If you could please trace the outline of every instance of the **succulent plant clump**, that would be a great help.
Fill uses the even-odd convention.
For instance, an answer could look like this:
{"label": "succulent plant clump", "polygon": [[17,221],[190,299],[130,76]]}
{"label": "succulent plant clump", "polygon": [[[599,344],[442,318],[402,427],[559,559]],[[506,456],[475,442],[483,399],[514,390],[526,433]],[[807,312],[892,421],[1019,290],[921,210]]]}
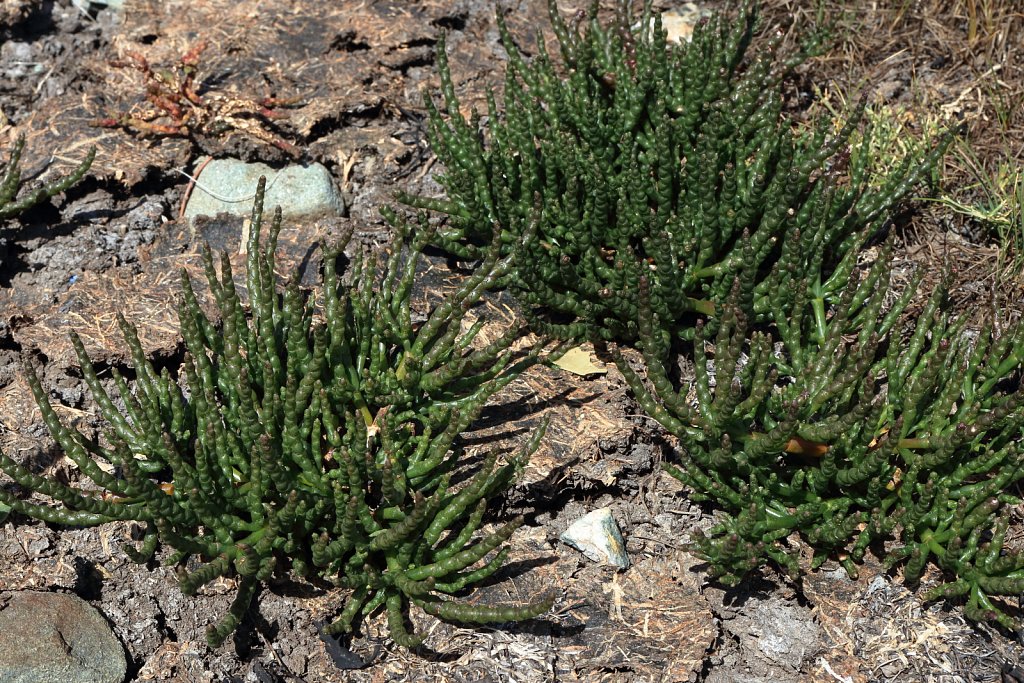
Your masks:
{"label": "succulent plant clump", "polygon": [[[302,293],[296,275],[280,293],[275,282],[275,248],[282,221],[278,210],[265,242],[261,241],[264,181],[260,183],[252,216],[245,280],[251,314],[244,308],[226,255],[221,255],[219,275],[209,249],[204,250],[205,272],[219,316],[205,314],[185,272],[178,317],[187,352],[178,372],[154,370],[133,327],[120,319],[136,375],[134,391],[118,370],[111,370],[116,393],[108,393],[77,335],[71,334],[87,384],[108,427],[102,441],[91,440],[61,423],[31,365],[26,362],[27,377],[52,437],[98,491],[45,478],[0,453],[0,467],[22,488],[50,497],[57,505],[33,502],[0,487],[0,502],[23,514],[58,524],[89,526],[116,520],[137,521],[146,527],[140,548],[125,548],[131,558],[146,562],[161,541],[175,551],[167,561],[180,566],[180,587],[188,595],[219,576],[238,576],[238,592],[226,616],[207,631],[209,644],[216,647],[237,627],[261,582],[276,572],[322,577],[352,590],[330,631],[352,631],[362,615],[384,608],[394,641],[411,648],[422,640],[406,626],[411,603],[443,619],[474,623],[528,619],[551,608],[552,597],[517,606],[478,606],[450,597],[496,573],[508,555],[501,547],[523,520],[517,516],[491,529],[487,502],[507,489],[543,436],[543,426],[516,453],[500,462],[497,451],[478,460],[467,457],[459,437],[476,420],[488,399],[543,356],[543,344],[513,349],[522,332],[517,326],[489,343],[478,340],[484,322],[465,324],[467,313],[511,266],[494,244],[476,271],[420,321],[412,314],[413,283],[420,252],[431,235],[400,233],[386,259],[357,258],[349,284],[342,283],[336,268],[344,245],[322,246],[323,280],[319,298]],[[188,558],[199,558],[199,565],[186,570]]]}
{"label": "succulent plant clump", "polygon": [[692,546],[725,584],[735,584],[749,571],[770,560],[795,576],[799,573],[797,534],[814,549],[813,567],[830,558],[838,558],[852,575],[870,547],[890,547],[883,559],[890,568],[901,564],[904,580],[917,584],[931,560],[948,579],[926,592],[925,599],[966,596],[965,616],[1013,627],[1014,621],[992,598],[1019,595],[1024,589],[1024,553],[1006,546],[1010,506],[1022,502],[1011,488],[1024,477],[1024,455],[1019,444],[1024,430],[1024,389],[1019,378],[1024,356],[1024,327],[1020,324],[969,330],[966,317],[948,314],[945,286],[936,289],[915,321],[904,315],[921,277],[896,296],[889,285],[892,245],[889,241],[869,270],[854,273],[829,313],[823,338],[811,316],[800,316],[806,282],[787,282],[795,294],[795,306],[781,313],[776,327],[758,329],[742,309],[743,283],[736,279],[714,335],[699,322],[689,355],[695,367],[693,381],[677,380],[672,371],[679,359],[656,315],[643,303],[639,340],[645,377],[631,367],[621,349],[614,348],[619,367],[644,409],[680,441],[681,459],[665,468],[692,489],[691,499],[711,501],[724,513],[709,535],[698,534]]}
{"label": "succulent plant clump", "polygon": [[508,281],[535,328],[562,338],[585,336],[628,343],[637,340],[641,279],[646,280],[646,304],[673,333],[689,339],[696,315],[715,315],[740,273],[755,280],[741,303],[753,322],[771,321],[773,308],[789,305],[767,276],[787,248],[800,255],[799,271],[808,276],[806,303],[823,327],[826,307],[837,299],[856,264],[860,247],[882,229],[892,212],[929,174],[951,139],[908,156],[892,169],[874,159],[868,127],[850,141],[862,122],[863,101],[840,127],[830,120],[799,126],[784,112],[783,81],[796,65],[823,50],[824,31],[810,33],[798,55],[780,57],[781,34],[758,40],[754,2],[742,2],[737,18],[717,15],[696,26],[691,43],[670,43],[649,1],[639,17],[621,3],[610,25],[598,21],[598,2],[569,22],[561,16],[554,0],[547,2],[561,61],[550,56],[542,40],[533,59],[527,62],[498,15],[499,28],[509,59],[501,108],[491,94],[486,118],[462,115],[442,42],[437,55],[444,93],[440,109],[427,94],[432,148],[443,165],[443,197],[403,196],[405,204],[444,213],[446,221],[434,242],[456,255],[475,259],[489,244],[491,226],[499,226],[506,251],[516,249],[521,234],[537,230]]}

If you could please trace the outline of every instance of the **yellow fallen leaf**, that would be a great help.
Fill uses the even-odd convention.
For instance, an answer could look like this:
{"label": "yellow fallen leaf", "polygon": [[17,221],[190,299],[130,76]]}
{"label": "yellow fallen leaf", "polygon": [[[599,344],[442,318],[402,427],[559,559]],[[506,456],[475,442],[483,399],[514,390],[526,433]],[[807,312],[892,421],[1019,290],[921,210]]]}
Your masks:
{"label": "yellow fallen leaf", "polygon": [[816,458],[823,457],[830,447],[826,444],[810,441],[797,436],[788,441],[784,448],[785,452],[792,454],[804,455]]}
{"label": "yellow fallen leaf", "polygon": [[574,347],[568,351],[560,358],[553,363],[561,369],[576,375],[583,376],[607,373],[607,368],[602,364],[596,364],[592,358],[592,354],[580,347]]}

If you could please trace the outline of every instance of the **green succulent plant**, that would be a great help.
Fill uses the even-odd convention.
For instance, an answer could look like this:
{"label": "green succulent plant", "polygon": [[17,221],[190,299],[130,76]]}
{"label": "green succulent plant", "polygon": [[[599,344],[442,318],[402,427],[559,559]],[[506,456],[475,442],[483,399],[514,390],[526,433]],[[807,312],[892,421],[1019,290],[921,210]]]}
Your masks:
{"label": "green succulent plant", "polygon": [[[11,149],[9,158],[0,177],[0,220],[7,220],[52,197],[65,191],[84,178],[94,159],[96,151],[93,147],[79,165],[68,174],[29,192],[22,192],[21,159],[25,144],[25,139],[23,135],[17,138]],[[4,255],[4,247],[0,244],[0,262]]]}
{"label": "green succulent plant", "polygon": [[758,19],[752,1],[742,2],[735,20],[720,14],[695,26],[691,43],[671,44],[648,1],[641,16],[634,16],[623,2],[608,26],[599,23],[596,0],[586,16],[566,23],[553,0],[547,2],[560,56],[558,65],[541,39],[534,59],[526,61],[498,15],[503,44],[509,56],[501,108],[490,94],[486,121],[475,113],[468,121],[460,112],[442,41],[437,54],[444,96],[441,110],[427,94],[431,146],[443,165],[443,197],[401,196],[406,204],[443,213],[446,221],[434,242],[460,257],[476,258],[489,244],[491,226],[499,225],[506,250],[512,251],[525,231],[537,230],[508,281],[536,329],[561,337],[588,336],[629,343],[638,337],[639,282],[647,280],[646,304],[675,334],[691,338],[696,314],[715,314],[741,271],[755,280],[742,304],[754,323],[771,319],[772,283],[764,277],[787,248],[799,256],[808,286],[807,304],[822,325],[827,307],[839,296],[866,241],[880,230],[895,208],[931,171],[950,138],[890,169],[874,160],[867,127],[849,144],[862,119],[863,101],[841,127],[828,120],[799,126],[784,113],[783,80],[798,63],[823,50],[824,32],[812,33],[797,56],[779,57],[781,34],[757,40]]}
{"label": "green succulent plant", "polygon": [[41,202],[65,191],[82,179],[90,167],[95,157],[96,149],[92,148],[80,164],[69,174],[33,191],[18,196],[22,187],[22,180],[20,166],[26,138],[22,135],[17,138],[10,152],[10,156],[0,179],[0,219],[9,219],[36,205]]}
{"label": "green succulent plant", "polygon": [[50,522],[81,527],[127,519],[145,525],[141,547],[125,551],[140,563],[152,556],[159,541],[175,550],[167,562],[179,565],[181,590],[190,595],[216,577],[238,575],[238,592],[225,618],[208,629],[208,643],[216,647],[236,628],[260,583],[276,572],[320,576],[352,590],[329,632],[352,631],[361,616],[385,608],[391,636],[409,648],[422,640],[406,627],[410,603],[446,620],[479,623],[528,619],[550,609],[552,597],[521,606],[479,606],[451,597],[495,574],[508,555],[501,547],[523,520],[518,516],[486,532],[488,501],[508,488],[543,435],[543,427],[501,464],[497,451],[476,460],[467,456],[459,439],[494,394],[543,356],[543,344],[513,350],[523,331],[516,327],[486,344],[479,337],[484,321],[470,323],[467,313],[512,264],[494,244],[475,271],[420,321],[412,312],[414,279],[428,230],[412,238],[403,224],[388,257],[356,259],[350,284],[341,283],[336,265],[344,245],[322,246],[324,283],[318,298],[302,294],[295,276],[280,293],[275,284],[275,247],[282,220],[278,209],[265,242],[261,242],[265,182],[261,179],[252,216],[245,279],[252,314],[243,308],[226,254],[221,256],[219,276],[208,247],[203,253],[206,274],[220,323],[202,310],[188,275],[183,272],[179,319],[187,353],[177,373],[153,368],[132,325],[119,319],[137,376],[134,390],[115,368],[111,372],[116,395],[100,380],[78,336],[71,333],[86,382],[108,426],[102,441],[92,440],[61,423],[30,363],[25,364],[28,380],[52,437],[96,489],[64,484],[38,474],[0,453],[0,467],[22,487],[53,499],[59,505],[32,502],[0,487],[0,501],[18,512]]}
{"label": "green succulent plant", "polygon": [[749,571],[771,560],[794,576],[799,574],[797,532],[814,550],[814,567],[829,557],[839,557],[852,575],[872,544],[887,543],[886,565],[903,564],[904,579],[916,584],[931,559],[950,579],[925,593],[926,599],[967,595],[966,616],[1012,626],[1012,620],[991,598],[1024,592],[1024,554],[1005,546],[1009,505],[1022,502],[1009,488],[1024,477],[1024,455],[1019,444],[1024,426],[1024,392],[1019,377],[1024,354],[1024,326],[1016,324],[997,332],[991,323],[971,332],[966,319],[945,313],[945,286],[936,290],[909,329],[904,329],[906,309],[921,278],[917,278],[896,298],[889,287],[891,242],[867,271],[853,274],[826,321],[823,336],[813,316],[801,316],[806,281],[791,280],[793,307],[778,311],[777,327],[756,329],[740,304],[744,285],[736,279],[713,336],[699,322],[691,350],[695,377],[691,383],[673,379],[678,356],[657,314],[649,309],[643,284],[639,344],[645,365],[643,378],[616,347],[618,365],[644,409],[680,440],[681,462],[665,468],[693,490],[692,499],[713,501],[725,514],[708,535],[697,533],[693,546],[723,582],[734,585]]}

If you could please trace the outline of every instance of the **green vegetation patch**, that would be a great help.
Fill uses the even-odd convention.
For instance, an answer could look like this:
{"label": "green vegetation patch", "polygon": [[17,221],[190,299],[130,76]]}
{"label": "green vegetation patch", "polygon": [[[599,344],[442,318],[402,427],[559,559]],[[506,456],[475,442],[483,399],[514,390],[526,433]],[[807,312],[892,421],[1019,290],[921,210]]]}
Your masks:
{"label": "green vegetation patch", "polygon": [[[147,562],[160,541],[176,550],[167,563],[179,565],[181,590],[188,595],[219,576],[239,576],[238,592],[227,615],[207,632],[210,646],[218,646],[239,624],[259,584],[276,572],[319,576],[352,590],[330,632],[350,631],[361,616],[383,607],[395,642],[411,648],[423,639],[406,628],[407,609],[414,603],[442,619],[473,623],[528,619],[551,608],[552,598],[520,606],[477,606],[449,597],[495,574],[508,554],[501,547],[523,520],[518,516],[492,529],[485,518],[489,500],[509,486],[541,439],[543,427],[501,464],[497,450],[471,463],[458,439],[479,415],[488,398],[541,358],[542,346],[512,349],[522,332],[515,327],[487,344],[477,340],[484,322],[463,325],[467,312],[511,265],[494,246],[478,267],[422,321],[414,321],[410,301],[420,251],[431,236],[427,231],[412,239],[402,230],[385,260],[363,259],[354,262],[350,286],[340,282],[336,269],[343,245],[323,246],[323,283],[320,303],[300,291],[297,274],[280,293],[275,286],[275,245],[281,225],[279,209],[265,243],[261,243],[264,183],[261,179],[251,220],[246,273],[251,315],[242,307],[226,254],[221,256],[219,276],[209,249],[204,252],[206,275],[220,317],[217,323],[202,311],[187,274],[183,273],[179,318],[187,352],[177,376],[153,368],[132,325],[120,319],[136,375],[135,391],[115,368],[113,396],[96,373],[77,335],[71,334],[86,381],[108,427],[100,443],[61,423],[30,363],[24,367],[51,436],[99,491],[42,478],[0,453],[0,467],[21,486],[56,500],[57,507],[29,502],[0,488],[0,501],[18,512],[50,522],[82,527],[125,519],[146,525],[140,549],[125,548],[134,560]],[[191,556],[201,560],[197,568],[184,569]]]}

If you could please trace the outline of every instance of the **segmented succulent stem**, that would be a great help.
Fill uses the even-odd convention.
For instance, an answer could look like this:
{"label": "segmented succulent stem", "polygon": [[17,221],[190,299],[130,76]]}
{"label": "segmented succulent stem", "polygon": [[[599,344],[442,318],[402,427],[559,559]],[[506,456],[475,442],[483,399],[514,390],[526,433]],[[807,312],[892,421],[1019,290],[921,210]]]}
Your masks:
{"label": "segmented succulent stem", "polygon": [[18,196],[22,186],[22,179],[20,166],[26,138],[22,135],[16,139],[6,165],[0,178],[0,220],[11,218],[40,203],[65,191],[83,179],[95,158],[96,150],[92,147],[80,164],[67,175],[30,192]]}

